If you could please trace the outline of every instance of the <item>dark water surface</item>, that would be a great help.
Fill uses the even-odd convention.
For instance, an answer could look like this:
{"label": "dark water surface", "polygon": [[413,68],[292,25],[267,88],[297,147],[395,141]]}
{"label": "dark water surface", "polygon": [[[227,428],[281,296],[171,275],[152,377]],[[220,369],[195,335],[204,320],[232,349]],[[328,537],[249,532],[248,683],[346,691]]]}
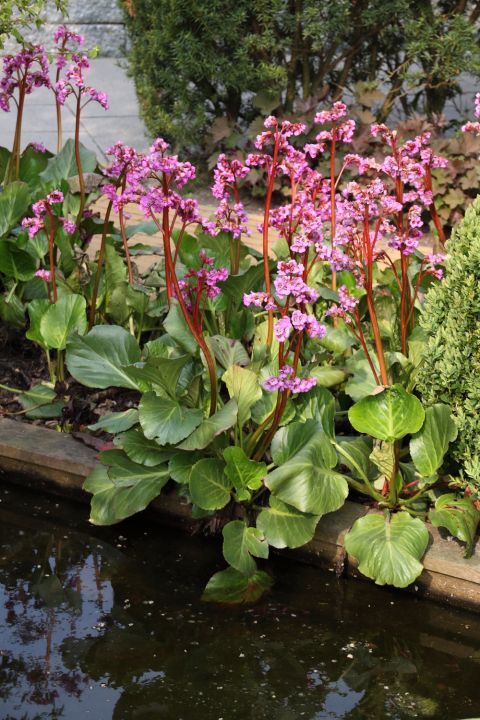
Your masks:
{"label": "dark water surface", "polygon": [[198,598],[209,575],[221,567],[219,547],[201,537],[190,538],[149,524],[145,519],[108,529],[93,529],[86,523],[87,508],[13,489],[0,491],[0,720],[37,720],[51,718],[110,720],[312,720],[330,719],[369,720],[424,718],[451,720],[480,716],[480,618],[354,581],[336,579],[332,574],[282,561],[271,563],[278,581],[268,598],[254,607],[226,608],[204,605]]}

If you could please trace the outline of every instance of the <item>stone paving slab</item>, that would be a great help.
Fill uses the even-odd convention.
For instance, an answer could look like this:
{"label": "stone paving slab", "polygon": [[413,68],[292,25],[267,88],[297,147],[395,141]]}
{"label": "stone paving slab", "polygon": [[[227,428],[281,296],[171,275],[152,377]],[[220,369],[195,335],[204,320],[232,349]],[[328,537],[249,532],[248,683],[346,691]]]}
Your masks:
{"label": "stone paving slab", "polygon": [[[90,149],[96,152],[101,161],[105,161],[104,150],[119,139],[134,146],[139,150],[146,150],[150,143],[143,121],[139,118],[139,108],[133,81],[126,73],[126,61],[103,57],[92,60],[88,78],[88,83],[109,95],[110,109],[106,111],[97,103],[91,103],[83,110],[81,118],[81,142]],[[26,98],[22,139],[22,149],[30,142],[42,142],[49,150],[56,151],[56,126],[55,105],[52,91],[45,88],[39,88]],[[0,146],[12,147],[16,115],[12,107],[11,113],[0,112]],[[74,135],[74,110],[72,101],[68,100],[63,110],[64,141]]]}
{"label": "stone paving slab", "polygon": [[[66,495],[87,503],[90,497],[81,490],[84,479],[97,463],[97,453],[68,435],[45,428],[7,419],[0,418],[0,472],[16,483],[30,486],[54,494]],[[480,552],[476,551],[470,560],[463,559],[463,547],[456,541],[448,539],[436,528],[429,526],[430,543],[423,560],[424,570],[413,586],[409,588],[411,592],[458,607],[480,612]],[[354,521],[368,511],[368,507],[347,501],[343,508],[322,518],[314,538],[309,544],[300,549],[284,552],[295,559],[328,568],[364,580],[357,570],[355,561],[346,555],[344,548],[344,536]],[[159,518],[181,527],[191,527],[191,519],[188,506],[173,493],[166,493],[153,502],[152,509]]]}

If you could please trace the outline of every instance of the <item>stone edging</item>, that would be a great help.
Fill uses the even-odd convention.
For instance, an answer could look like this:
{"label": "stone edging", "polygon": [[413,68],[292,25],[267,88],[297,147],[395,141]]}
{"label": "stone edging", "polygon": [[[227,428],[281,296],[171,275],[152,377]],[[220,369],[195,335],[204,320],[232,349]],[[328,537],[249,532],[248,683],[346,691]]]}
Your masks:
{"label": "stone edging", "polygon": [[[89,495],[82,491],[83,481],[96,463],[96,451],[69,436],[45,428],[0,418],[0,471],[11,481],[84,502],[89,502]],[[480,612],[480,552],[476,552],[469,560],[464,559],[461,545],[455,541],[445,539],[437,529],[429,526],[431,541],[423,561],[424,571],[411,590],[423,596],[450,604],[454,606]],[[344,570],[351,576],[361,578],[352,559],[344,555],[343,538],[355,520],[369,511],[365,506],[347,501],[343,508],[322,518],[313,540],[298,550],[286,551],[292,558],[331,569]],[[165,493],[151,504],[152,512],[162,521],[185,527],[192,527],[188,503],[184,503],[173,493]]]}

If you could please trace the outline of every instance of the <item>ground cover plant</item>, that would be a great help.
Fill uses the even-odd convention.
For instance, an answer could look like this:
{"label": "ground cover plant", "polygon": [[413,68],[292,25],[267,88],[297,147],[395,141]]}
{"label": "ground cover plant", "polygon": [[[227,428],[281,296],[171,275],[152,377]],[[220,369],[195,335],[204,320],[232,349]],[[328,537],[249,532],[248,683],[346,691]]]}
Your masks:
{"label": "ground cover plant", "polygon": [[[56,80],[53,86],[59,139],[61,135],[61,107],[69,96],[76,109],[77,131],[55,156],[32,146],[21,152],[22,97],[39,85],[51,86],[47,59],[41,47],[28,48],[6,61],[0,101],[4,110],[16,103],[18,120],[11,152],[2,150],[4,182],[0,198],[2,319],[27,329],[27,337],[44,350],[51,380],[19,395],[27,415],[57,416],[65,403],[67,374],[92,390],[118,388],[135,393],[136,402],[124,411],[103,415],[89,430],[113,435],[113,446],[100,452],[101,463],[84,484],[92,495],[91,522],[110,525],[146,508],[170,480],[192,506],[192,513],[205,527],[223,532],[223,555],[229,567],[212,576],[203,595],[208,601],[243,602],[257,599],[273,582],[263,566],[272,548],[298,547],[310,541],[322,516],[341,508],[349,493],[379,511],[357,520],[345,538],[346,550],[358,561],[360,571],[378,583],[406,587],[418,577],[428,541],[427,520],[446,528],[471,551],[480,514],[472,496],[455,492],[462,482],[458,454],[444,458],[457,438],[457,422],[443,396],[422,398],[417,387],[425,360],[426,332],[424,295],[442,282],[444,254],[420,250],[423,235],[434,234],[440,247],[445,239],[433,192],[433,175],[449,163],[431,150],[428,130],[406,141],[384,124],[372,123],[370,131],[377,150],[373,156],[349,152],[356,126],[342,101],[316,114],[313,141],[306,141],[306,125],[269,116],[245,161],[221,153],[214,168],[212,193],[218,205],[211,217],[203,217],[187,186],[196,176],[195,166],[172,153],[167,142],[158,137],[145,154],[119,142],[107,151],[110,162],[105,168],[79,143],[79,119],[86,102],[97,102],[107,108],[107,97],[87,84],[88,57],[79,50],[83,39],[63,28],[57,33]],[[158,234],[164,259],[141,277],[136,269],[127,212],[134,203],[146,216],[142,229]],[[265,184],[261,253],[250,248],[242,187],[251,172]],[[95,216],[91,205],[102,194],[108,203],[103,218]],[[100,238],[97,253],[87,253],[92,236]]]}

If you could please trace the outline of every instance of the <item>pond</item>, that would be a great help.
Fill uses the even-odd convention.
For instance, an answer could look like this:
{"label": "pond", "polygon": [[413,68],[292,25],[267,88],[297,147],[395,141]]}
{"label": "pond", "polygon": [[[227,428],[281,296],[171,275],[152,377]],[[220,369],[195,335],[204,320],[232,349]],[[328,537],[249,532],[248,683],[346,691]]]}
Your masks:
{"label": "pond", "polygon": [[111,720],[314,720],[327,719],[370,720],[424,718],[456,720],[480,715],[480,617],[354,581],[279,559],[270,564],[278,582],[268,597],[253,607],[230,608],[205,605],[199,598],[206,580],[220,567],[218,546],[201,535],[190,537],[139,520],[104,530],[87,525],[87,508],[4,485],[0,493],[0,717],[4,720],[79,719]]}

